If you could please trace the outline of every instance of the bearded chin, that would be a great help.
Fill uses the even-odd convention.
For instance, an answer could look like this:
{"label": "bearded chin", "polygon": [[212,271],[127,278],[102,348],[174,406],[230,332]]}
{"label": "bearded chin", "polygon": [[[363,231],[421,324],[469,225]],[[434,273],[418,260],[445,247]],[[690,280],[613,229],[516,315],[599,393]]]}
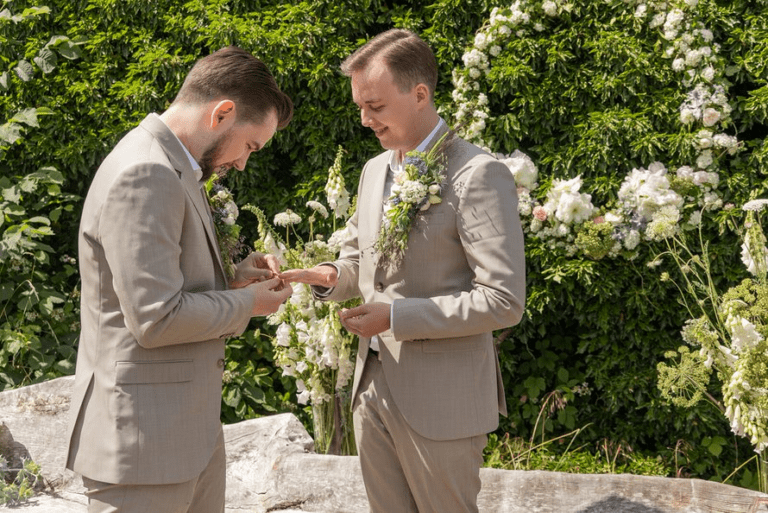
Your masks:
{"label": "bearded chin", "polygon": [[203,180],[207,181],[214,173],[220,178],[224,178],[227,174],[229,167],[221,165],[216,168],[214,167],[214,163],[219,159],[222,152],[223,142],[225,138],[229,135],[229,131],[214,142],[209,148],[204,151],[199,163],[203,176]]}
{"label": "bearded chin", "polygon": [[221,178],[225,176],[228,170],[225,166],[219,166],[217,170],[214,167],[214,163],[217,158],[218,148],[211,148],[204,153],[199,163],[201,169],[203,174],[202,178],[206,181],[215,173]]}

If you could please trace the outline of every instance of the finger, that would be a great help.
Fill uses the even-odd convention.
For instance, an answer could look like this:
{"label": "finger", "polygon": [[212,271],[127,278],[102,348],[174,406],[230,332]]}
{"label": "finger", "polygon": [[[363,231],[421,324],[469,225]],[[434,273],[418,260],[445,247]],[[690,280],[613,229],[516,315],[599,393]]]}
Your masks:
{"label": "finger", "polygon": [[296,281],[299,276],[304,273],[304,270],[292,269],[294,270],[288,270],[281,272],[277,273],[280,278],[287,281]]}
{"label": "finger", "polygon": [[242,270],[240,274],[241,278],[246,281],[263,281],[272,278],[274,274],[271,270],[266,269],[262,269],[251,267],[249,267]]}
{"label": "finger", "polygon": [[280,270],[280,265],[279,261],[276,256],[270,254],[263,256],[267,266],[273,273],[278,274]]}
{"label": "finger", "polygon": [[366,309],[364,304],[360,306],[348,309],[344,309],[339,312],[339,314],[342,320],[346,319],[350,319],[364,315],[367,313],[367,309]]}

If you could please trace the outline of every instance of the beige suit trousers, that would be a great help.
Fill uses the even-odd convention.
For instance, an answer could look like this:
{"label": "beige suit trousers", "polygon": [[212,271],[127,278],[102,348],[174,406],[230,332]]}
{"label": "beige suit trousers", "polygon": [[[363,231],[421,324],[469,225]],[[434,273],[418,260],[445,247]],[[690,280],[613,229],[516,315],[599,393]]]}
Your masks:
{"label": "beige suit trousers", "polygon": [[89,498],[88,513],[224,513],[226,473],[226,458],[223,429],[219,435],[214,452],[207,466],[197,478],[179,484],[151,485],[125,485],[105,483],[83,477],[83,483],[87,489],[86,494]]}
{"label": "beige suit trousers", "polygon": [[364,482],[372,513],[458,513],[477,512],[477,496],[481,487],[479,470],[483,463],[483,451],[487,442],[486,434],[456,440],[436,441],[422,437],[409,426],[392,399],[380,361],[369,353],[358,392],[359,403],[354,412],[355,434]]}

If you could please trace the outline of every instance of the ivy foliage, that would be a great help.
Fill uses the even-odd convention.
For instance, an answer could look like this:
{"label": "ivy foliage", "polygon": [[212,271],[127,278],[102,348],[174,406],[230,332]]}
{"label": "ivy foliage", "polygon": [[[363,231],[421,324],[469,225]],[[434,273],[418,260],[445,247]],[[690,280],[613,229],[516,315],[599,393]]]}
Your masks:
{"label": "ivy foliage", "polygon": [[[378,140],[360,124],[347,79],[338,72],[340,61],[371,36],[394,26],[415,29],[435,49],[440,69],[437,102],[451,112],[451,74],[498,0],[438,0],[431,2],[364,0],[309,0],[287,3],[274,0],[50,0],[43,9],[36,0],[0,0],[0,177],[4,246],[0,255],[0,343],[0,388],[14,387],[73,372],[78,326],[76,247],[80,205],[95,170],[114,144],[148,113],[166,109],[193,63],[200,57],[229,44],[239,45],[263,59],[296,105],[294,121],[250,160],[244,173],[230,173],[226,180],[240,205],[255,204],[269,216],[322,197],[323,186],[339,145],[346,151],[342,172],[352,193],[364,161],[380,151]],[[680,343],[679,332],[687,317],[672,286],[657,279],[666,266],[648,268],[656,251],[650,246],[635,261],[574,259],[551,251],[540,240],[526,239],[528,290],[526,317],[519,326],[499,334],[504,381],[510,413],[498,430],[497,436],[558,435],[584,426],[580,440],[596,443],[607,438],[643,454],[660,455],[680,475],[722,479],[749,456],[749,445],[733,437],[718,410],[705,405],[682,411],[663,401],[656,387],[656,363]],[[619,183],[631,169],[659,160],[673,168],[691,158],[693,135],[680,128],[677,110],[686,92],[659,53],[659,35],[609,1],[571,2],[571,10],[557,19],[546,19],[547,29],[516,40],[498,58],[487,78],[491,117],[484,134],[498,152],[524,151],[535,160],[544,191],[551,179],[581,175],[599,203],[613,199]],[[727,201],[738,204],[751,194],[764,195],[768,147],[765,142],[768,107],[768,7],[756,2],[699,0],[730,68],[731,132],[744,142],[744,151],[722,163],[720,187]],[[251,331],[228,344],[222,419],[229,422],[280,411],[297,411],[294,385],[274,368],[270,339],[273,328],[254,320]],[[706,220],[717,283],[723,286],[740,279],[736,239],[718,218]],[[555,390],[564,397],[560,407],[542,423],[536,423],[545,396]],[[256,220],[244,212],[240,218],[247,241],[256,240]],[[597,233],[584,245],[600,245]]]}

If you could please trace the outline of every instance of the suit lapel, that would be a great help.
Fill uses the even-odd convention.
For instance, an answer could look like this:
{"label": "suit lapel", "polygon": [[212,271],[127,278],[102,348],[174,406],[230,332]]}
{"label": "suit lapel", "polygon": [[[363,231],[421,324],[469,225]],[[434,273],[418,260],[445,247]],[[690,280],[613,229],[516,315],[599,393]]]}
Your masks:
{"label": "suit lapel", "polygon": [[374,242],[378,236],[382,221],[384,212],[384,203],[386,199],[384,196],[385,183],[389,174],[389,168],[388,164],[391,156],[391,150],[383,154],[382,162],[378,162],[371,166],[371,172],[372,174],[370,188],[365,197],[371,198],[368,208],[369,220],[372,226],[371,232],[373,236],[372,242]]}
{"label": "suit lapel", "polygon": [[210,250],[215,256],[216,265],[224,279],[224,283],[227,283],[224,267],[212,221],[210,209],[204,192],[196,178],[194,170],[185,150],[178,139],[158,116],[154,113],[147,116],[140,125],[152,134],[160,144],[168,157],[170,162],[178,172],[185,190],[192,202],[202,222],[208,241]]}

